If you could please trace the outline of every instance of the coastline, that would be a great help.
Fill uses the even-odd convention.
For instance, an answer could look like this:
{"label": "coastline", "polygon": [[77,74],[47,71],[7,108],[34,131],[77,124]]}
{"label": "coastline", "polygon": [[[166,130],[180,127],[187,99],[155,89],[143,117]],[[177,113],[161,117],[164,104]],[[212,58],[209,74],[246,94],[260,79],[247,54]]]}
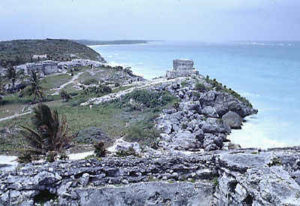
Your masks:
{"label": "coastline", "polygon": [[[298,70],[299,62],[294,58],[299,49],[299,43],[294,44],[293,50],[281,46],[272,48],[271,52],[269,46],[254,47],[250,45],[241,45],[234,43],[225,45],[219,44],[217,46],[203,46],[187,42],[186,44],[180,43],[166,42],[154,45],[150,44],[139,47],[132,46],[116,47],[94,48],[105,56],[108,61],[122,62],[132,66],[133,70],[137,70],[142,74],[146,73],[145,78],[150,80],[153,76],[157,76],[171,67],[170,60],[176,57],[189,57],[195,60],[195,66],[199,69],[200,73],[217,79],[229,87],[234,89],[247,98],[258,108],[260,112],[257,117],[260,123],[251,120],[244,125],[253,124],[252,128],[260,133],[260,138],[256,138],[259,144],[261,138],[271,139],[275,139],[277,142],[271,142],[268,146],[262,145],[262,147],[283,146],[297,146],[298,138],[297,132],[298,128],[297,124],[300,120],[299,109],[299,96],[297,90],[298,81],[296,77],[299,76]],[[247,140],[243,140],[242,145],[247,145]],[[259,58],[255,53],[262,55],[264,58]],[[241,133],[249,127],[241,129]],[[283,105],[291,105],[288,107]],[[283,56],[283,51],[286,51]]]}
{"label": "coastline", "polygon": [[[258,148],[242,149],[231,143],[226,138],[227,133],[241,126],[243,118],[257,112],[247,100],[215,80],[207,78],[191,70],[195,75],[181,77],[156,79],[144,84],[148,91],[162,92],[167,90],[172,95],[179,98],[178,102],[169,108],[162,109],[154,122],[161,130],[159,142],[156,149],[148,147],[141,148],[137,142],[131,143],[121,140],[110,148],[111,154],[101,158],[94,157],[84,158],[94,152],[79,153],[70,155],[70,160],[58,160],[52,163],[46,162],[36,162],[11,166],[12,171],[0,172],[0,181],[2,185],[0,189],[0,203],[16,205],[20,203],[33,205],[37,198],[47,196],[44,204],[63,205],[69,204],[78,205],[94,205],[98,201],[105,205],[112,202],[127,206],[143,204],[178,203],[178,200],[186,205],[193,205],[200,202],[206,205],[237,205],[242,202],[259,205],[271,205],[275,201],[280,204],[297,203],[300,199],[300,176],[297,172],[299,163],[299,148],[274,148],[270,150],[262,150]],[[112,94],[90,99],[87,105],[91,108],[95,105],[116,100],[127,93],[133,92],[134,88]],[[122,156],[117,155],[121,147],[135,152]],[[262,194],[268,196],[267,200]]]}

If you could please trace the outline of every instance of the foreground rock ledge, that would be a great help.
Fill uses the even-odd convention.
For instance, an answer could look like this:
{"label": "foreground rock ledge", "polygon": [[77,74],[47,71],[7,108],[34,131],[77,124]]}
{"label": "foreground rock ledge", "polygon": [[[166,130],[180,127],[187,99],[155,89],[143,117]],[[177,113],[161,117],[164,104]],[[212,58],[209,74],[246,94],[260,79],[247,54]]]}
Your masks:
{"label": "foreground rock ledge", "polygon": [[288,148],[262,151],[254,149],[206,152],[205,154],[180,155],[167,157],[151,158],[137,158],[133,157],[119,158],[109,157],[99,161],[95,159],[76,161],[62,161],[51,163],[29,164],[12,172],[2,173],[0,177],[0,205],[32,205],[39,203],[50,205],[300,205],[300,148]]}

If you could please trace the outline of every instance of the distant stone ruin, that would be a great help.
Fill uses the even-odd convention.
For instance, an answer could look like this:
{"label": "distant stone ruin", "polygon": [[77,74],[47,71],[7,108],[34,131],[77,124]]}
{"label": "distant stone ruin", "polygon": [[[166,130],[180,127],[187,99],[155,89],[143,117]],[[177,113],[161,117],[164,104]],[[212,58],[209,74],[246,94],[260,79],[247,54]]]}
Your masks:
{"label": "distant stone ruin", "polygon": [[[55,73],[60,73],[65,71],[66,69],[71,68],[84,66],[88,66],[99,67],[103,66],[103,62],[95,61],[87,59],[74,59],[70,61],[60,62],[51,60],[41,61],[33,63],[26,63],[21,65],[15,66],[16,72],[23,71],[25,75],[26,75],[30,74],[31,70],[39,73],[42,75],[47,75]],[[1,67],[0,70],[1,72]]]}
{"label": "distant stone ruin", "polygon": [[46,60],[48,58],[47,54],[42,54],[44,55],[34,55],[32,56],[32,60],[38,60],[38,61],[42,60]]}
{"label": "distant stone ruin", "polygon": [[173,70],[167,71],[166,76],[166,77],[170,79],[180,77],[187,77],[195,75],[198,75],[199,73],[194,67],[193,69],[194,63],[192,60],[176,59],[174,60],[173,61]]}

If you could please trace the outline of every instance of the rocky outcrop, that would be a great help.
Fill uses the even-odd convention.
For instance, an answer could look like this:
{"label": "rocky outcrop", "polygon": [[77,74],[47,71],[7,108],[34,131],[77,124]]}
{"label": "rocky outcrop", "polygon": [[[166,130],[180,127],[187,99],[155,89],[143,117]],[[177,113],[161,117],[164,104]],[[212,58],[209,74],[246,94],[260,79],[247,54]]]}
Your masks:
{"label": "rocky outcrop", "polygon": [[[243,117],[257,113],[257,110],[253,109],[250,105],[238,99],[232,95],[224,91],[218,91],[212,88],[211,84],[207,82],[203,76],[199,75],[190,78],[179,78],[168,80],[163,78],[137,84],[133,87],[116,93],[112,93],[98,98],[93,98],[86,102],[81,104],[83,106],[94,104],[101,104],[120,99],[130,93],[137,89],[147,89],[162,92],[167,91],[178,98],[178,104],[169,109],[163,110],[161,114],[155,121],[157,127],[161,132],[159,142],[159,146],[166,150],[187,150],[198,151],[202,149],[208,151],[222,149],[229,140],[226,138],[232,129],[240,128]],[[197,87],[200,83],[204,88],[200,90]]]}
{"label": "rocky outcrop", "polygon": [[32,205],[40,200],[40,195],[44,195],[44,203],[50,205],[163,205],[169,204],[174,205],[198,205],[202,203],[206,205],[299,205],[300,201],[300,171],[300,148],[290,148],[264,151],[252,150],[240,150],[207,152],[202,154],[161,156],[157,158],[146,158],[126,157],[122,158],[108,157],[99,161],[94,159],[75,161],[60,161],[53,163],[41,163],[29,164],[14,171],[0,174],[0,205]]}
{"label": "rocky outcrop", "polygon": [[75,191],[80,194],[80,204],[83,205],[90,206],[101,205],[105,206],[112,205],[126,205],[130,206],[151,205],[175,205],[179,206],[186,205],[190,205],[205,206],[210,205],[213,201],[212,193],[214,188],[212,184],[203,182],[194,183],[182,182],[175,183],[159,182],[150,182],[146,183],[132,184],[131,185],[120,187],[105,187],[98,190],[90,189],[79,189]]}
{"label": "rocky outcrop", "polygon": [[[215,150],[223,148],[225,142],[230,142],[226,138],[231,129],[241,128],[242,117],[257,113],[257,111],[245,103],[239,100],[230,94],[223,91],[217,91],[213,89],[209,89],[209,85],[202,76],[199,76],[188,80],[183,80],[170,84],[163,84],[155,87],[154,89],[160,91],[168,91],[179,99],[179,103],[178,106],[171,109],[164,110],[160,117],[156,119],[157,128],[161,130],[160,146],[167,150],[196,150],[203,149],[207,151]],[[206,88],[201,91],[197,90],[196,85],[199,84],[205,85]]]}

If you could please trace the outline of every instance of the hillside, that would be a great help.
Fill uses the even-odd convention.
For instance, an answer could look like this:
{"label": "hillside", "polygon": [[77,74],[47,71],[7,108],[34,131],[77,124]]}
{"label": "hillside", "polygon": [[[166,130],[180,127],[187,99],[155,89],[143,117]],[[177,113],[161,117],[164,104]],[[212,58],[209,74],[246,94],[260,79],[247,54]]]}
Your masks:
{"label": "hillside", "polygon": [[45,40],[22,40],[4,41],[0,41],[0,65],[5,67],[9,64],[16,65],[22,64],[28,62],[33,62],[32,55],[42,55],[47,54],[48,58],[54,60],[69,60],[71,56],[79,58],[95,60],[102,61],[106,61],[99,54],[92,49],[82,44],[73,41],[61,39],[47,39]]}
{"label": "hillside", "polygon": [[147,43],[150,41],[144,40],[117,40],[107,41],[91,40],[74,40],[75,42],[86,45],[111,45],[128,44],[140,44]]}

